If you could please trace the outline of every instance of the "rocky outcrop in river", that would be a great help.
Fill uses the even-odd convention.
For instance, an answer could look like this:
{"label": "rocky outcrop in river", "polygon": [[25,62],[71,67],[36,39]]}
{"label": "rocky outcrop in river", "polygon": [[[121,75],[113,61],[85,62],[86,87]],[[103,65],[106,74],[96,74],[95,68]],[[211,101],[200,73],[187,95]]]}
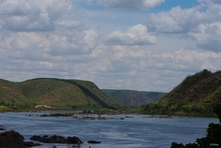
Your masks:
{"label": "rocky outcrop in river", "polygon": [[24,139],[25,139],[22,135],[17,132],[12,130],[13,131],[8,131],[1,133],[0,134],[0,147],[3,148],[27,148],[35,146],[39,146],[42,144],[30,142],[25,142]]}
{"label": "rocky outcrop in river", "polygon": [[33,140],[45,143],[60,143],[75,144],[79,144],[83,143],[79,138],[75,136],[71,137],[64,138],[66,137],[54,135],[50,137],[47,135],[40,137],[42,136],[40,136],[35,135],[31,137],[30,140]]}
{"label": "rocky outcrop in river", "polygon": [[[9,131],[7,131],[0,133],[0,148],[28,148],[36,146],[39,146],[43,144],[38,143],[30,142],[32,141],[28,142],[24,141],[25,139],[21,134],[13,130]],[[47,136],[49,135],[41,136],[35,135],[31,137],[30,140],[32,140],[44,143],[49,143],[72,144],[77,144],[79,148],[80,146],[83,142],[77,137],[76,136],[70,137],[70,136],[66,138],[62,136],[52,135],[54,136]],[[88,143],[93,144],[97,144],[101,143],[100,141],[90,140],[89,139]],[[52,146],[55,147],[57,146]]]}
{"label": "rocky outcrop in river", "polygon": [[7,130],[5,129],[7,128],[2,125],[0,125],[0,131]]}

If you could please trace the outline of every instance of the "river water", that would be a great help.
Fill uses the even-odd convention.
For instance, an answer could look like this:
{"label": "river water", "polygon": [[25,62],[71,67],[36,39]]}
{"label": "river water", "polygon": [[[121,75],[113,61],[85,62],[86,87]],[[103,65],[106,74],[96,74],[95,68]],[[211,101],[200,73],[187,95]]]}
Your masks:
{"label": "river water", "polygon": [[[183,143],[193,143],[198,138],[206,136],[206,128],[210,122],[217,123],[220,121],[216,118],[182,118],[178,117],[168,118],[148,118],[148,115],[101,115],[110,118],[115,118],[111,120],[78,120],[72,117],[41,117],[38,115],[48,113],[47,111],[45,112],[39,112],[33,113],[27,112],[13,113],[15,112],[0,113],[0,125],[4,125],[8,130],[14,130],[18,132],[24,136],[27,141],[30,141],[29,138],[34,135],[41,135],[39,136],[47,135],[51,136],[54,135],[58,135],[66,137],[71,136],[76,136],[80,138],[83,142],[80,148],[89,148],[89,146],[92,148],[170,148],[172,142]],[[55,145],[59,148],[71,148],[75,145],[61,144],[44,144],[35,148],[47,148],[51,147]],[[102,144],[88,144],[87,141],[92,140],[100,141]]]}

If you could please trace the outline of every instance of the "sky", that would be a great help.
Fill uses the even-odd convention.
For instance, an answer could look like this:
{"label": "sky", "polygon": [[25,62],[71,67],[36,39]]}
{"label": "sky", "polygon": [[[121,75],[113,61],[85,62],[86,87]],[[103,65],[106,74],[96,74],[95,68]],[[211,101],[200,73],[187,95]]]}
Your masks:
{"label": "sky", "polygon": [[16,82],[22,81],[35,78],[45,78],[78,79],[92,81],[101,89],[127,89],[143,91],[152,91],[169,92],[186,78],[186,76],[191,75],[206,69],[215,72],[221,69],[221,0],[110,0],[0,0],[0,78]]}

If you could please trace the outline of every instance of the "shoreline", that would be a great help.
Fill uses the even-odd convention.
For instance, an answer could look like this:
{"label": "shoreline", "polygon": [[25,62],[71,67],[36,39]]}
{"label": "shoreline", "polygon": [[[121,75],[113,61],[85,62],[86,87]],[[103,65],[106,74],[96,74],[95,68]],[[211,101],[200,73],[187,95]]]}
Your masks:
{"label": "shoreline", "polygon": [[[60,110],[34,110],[12,111],[0,111],[0,113],[41,113],[50,113],[48,116],[57,116],[58,117],[71,116],[75,114],[84,115],[96,115],[100,116],[105,115],[145,115],[150,117],[144,117],[147,118],[175,118],[173,117],[180,118],[217,118],[217,114],[216,116],[194,116],[188,115],[170,114],[155,114],[137,113],[126,112],[122,113],[109,113],[111,112],[98,113],[86,112],[83,110],[64,110],[58,109]],[[96,117],[99,119],[104,119],[102,118]],[[77,119],[79,118],[75,116],[76,120]],[[55,112],[53,113],[50,112]],[[45,114],[46,117],[47,115]],[[88,119],[90,119],[89,117]]]}

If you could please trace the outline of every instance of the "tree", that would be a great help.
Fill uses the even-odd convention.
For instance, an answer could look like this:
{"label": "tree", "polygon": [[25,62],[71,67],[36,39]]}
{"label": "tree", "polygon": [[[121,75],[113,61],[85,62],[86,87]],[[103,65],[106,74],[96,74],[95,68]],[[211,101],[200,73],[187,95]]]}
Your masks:
{"label": "tree", "polygon": [[216,105],[218,106],[214,107],[214,114],[215,112],[218,116],[220,123],[216,124],[212,123],[209,124],[207,130],[207,136],[196,140],[196,143],[191,143],[184,145],[182,143],[180,144],[176,144],[178,143],[174,142],[171,144],[171,148],[221,148],[221,105]]}

